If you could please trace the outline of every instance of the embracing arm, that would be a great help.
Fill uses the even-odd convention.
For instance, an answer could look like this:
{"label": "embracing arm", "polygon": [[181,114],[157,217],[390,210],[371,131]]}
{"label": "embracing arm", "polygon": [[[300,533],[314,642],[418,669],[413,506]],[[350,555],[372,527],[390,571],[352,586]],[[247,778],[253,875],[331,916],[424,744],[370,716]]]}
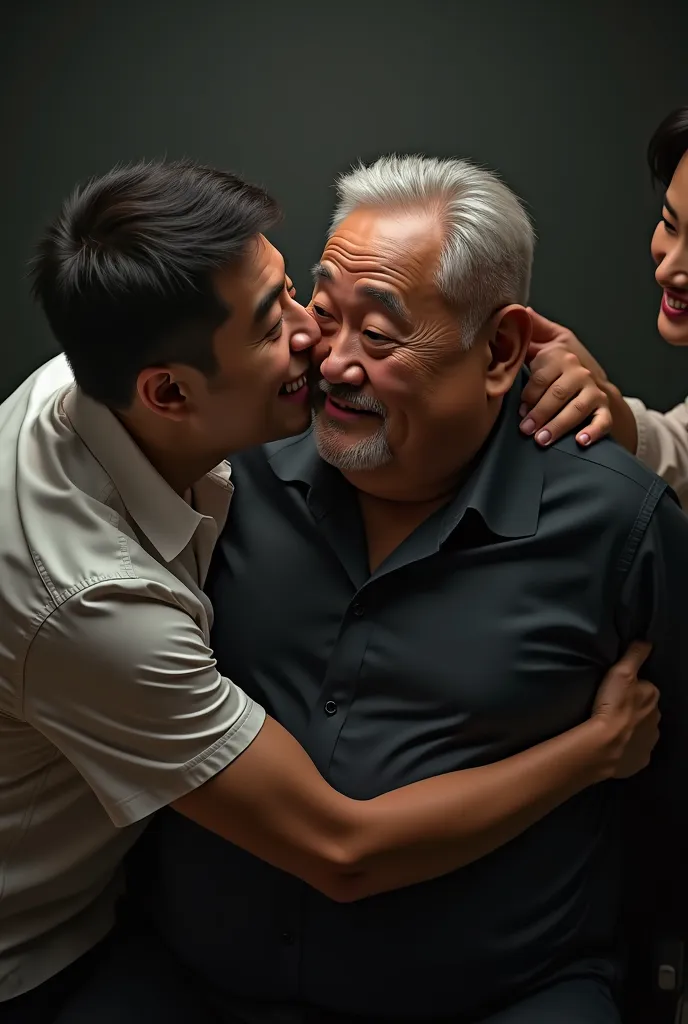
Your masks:
{"label": "embracing arm", "polygon": [[649,649],[646,645],[634,645],[622,661],[611,670],[599,692],[592,718],[559,736],[495,764],[459,771],[419,782],[368,801],[352,801],[333,790],[318,773],[304,751],[289,734],[270,718],[247,750],[214,779],[174,804],[177,810],[269,862],[300,877],[336,901],[350,901],[445,874],[482,857],[512,839],[581,790],[607,778],[632,774],[647,763],[657,738],[656,690],[648,684],[638,682],[636,675]]}
{"label": "embracing arm", "polygon": [[194,620],[177,605],[166,600],[163,586],[120,580],[100,583],[74,596],[51,615],[34,640],[26,666],[25,712],[28,720],[54,743],[81,773],[115,824],[122,826],[138,821],[167,804],[246,850],[299,877],[335,900],[349,901],[453,871],[505,843],[579,791],[608,777],[632,773],[645,765],[656,740],[656,692],[635,678],[647,651],[636,647],[603,683],[592,718],[564,734],[499,763],[429,779],[367,801],[350,800],[330,787],[295,740],[219,672]]}

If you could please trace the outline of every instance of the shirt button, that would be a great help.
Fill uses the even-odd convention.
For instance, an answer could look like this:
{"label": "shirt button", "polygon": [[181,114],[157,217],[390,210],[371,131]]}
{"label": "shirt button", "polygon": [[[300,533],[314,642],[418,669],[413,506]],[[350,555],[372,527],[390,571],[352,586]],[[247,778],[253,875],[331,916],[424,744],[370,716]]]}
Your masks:
{"label": "shirt button", "polygon": [[352,611],[355,617],[360,617],[364,615],[364,609],[362,603],[357,600],[352,606]]}
{"label": "shirt button", "polygon": [[329,700],[325,703],[324,708],[325,712],[328,716],[332,716],[337,713],[338,708],[336,702]]}

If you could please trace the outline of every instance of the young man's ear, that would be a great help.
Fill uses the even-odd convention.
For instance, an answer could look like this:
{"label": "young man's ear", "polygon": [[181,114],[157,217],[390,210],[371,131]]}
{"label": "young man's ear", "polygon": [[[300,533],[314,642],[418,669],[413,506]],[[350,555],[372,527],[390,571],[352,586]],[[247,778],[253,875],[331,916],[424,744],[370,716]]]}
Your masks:
{"label": "young man's ear", "polygon": [[176,367],[150,367],[140,372],[136,384],[137,396],[144,407],[160,416],[175,420],[181,420],[188,416],[190,392],[189,383],[182,374],[175,372]]}

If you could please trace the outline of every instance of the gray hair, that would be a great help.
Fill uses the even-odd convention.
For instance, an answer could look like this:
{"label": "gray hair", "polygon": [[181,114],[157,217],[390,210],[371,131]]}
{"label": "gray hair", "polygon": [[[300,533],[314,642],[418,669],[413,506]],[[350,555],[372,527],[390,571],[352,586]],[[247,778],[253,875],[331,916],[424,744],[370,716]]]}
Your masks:
{"label": "gray hair", "polygon": [[466,160],[392,155],[379,158],[369,166],[361,164],[339,178],[336,184],[338,199],[330,230],[330,236],[345,218],[359,207],[385,207],[405,210],[419,207],[437,211],[444,221],[446,231],[435,281],[441,294],[455,308],[461,310],[462,329],[461,333],[462,347],[469,348],[480,328],[497,309],[512,302],[526,304],[528,300],[535,236],[529,217],[517,196],[493,173]]}

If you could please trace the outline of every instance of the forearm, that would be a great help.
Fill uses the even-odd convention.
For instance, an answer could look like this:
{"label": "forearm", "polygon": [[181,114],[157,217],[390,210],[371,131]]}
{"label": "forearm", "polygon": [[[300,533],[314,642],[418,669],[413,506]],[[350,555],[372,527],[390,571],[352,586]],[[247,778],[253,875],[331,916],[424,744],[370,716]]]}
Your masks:
{"label": "forearm", "polygon": [[348,883],[357,898],[384,890],[397,888],[456,870],[507,843],[577,793],[612,774],[605,754],[605,739],[595,719],[512,757],[487,766],[464,770],[423,781],[368,802],[363,809],[364,823],[357,836],[361,845],[352,860],[360,866],[362,872]]}
{"label": "forearm", "polygon": [[503,845],[579,791],[607,776],[605,737],[593,720],[524,752],[494,764],[425,780],[365,802],[348,799],[330,787],[295,740],[269,718],[253,744],[217,778],[175,805],[180,811],[272,864],[302,878],[335,900],[348,901],[419,882],[453,871]]}
{"label": "forearm", "polygon": [[636,454],[638,441],[637,426],[634,414],[618,388],[606,379],[599,382],[602,389],[607,395],[613,422],[612,427],[612,437],[632,454]]}

